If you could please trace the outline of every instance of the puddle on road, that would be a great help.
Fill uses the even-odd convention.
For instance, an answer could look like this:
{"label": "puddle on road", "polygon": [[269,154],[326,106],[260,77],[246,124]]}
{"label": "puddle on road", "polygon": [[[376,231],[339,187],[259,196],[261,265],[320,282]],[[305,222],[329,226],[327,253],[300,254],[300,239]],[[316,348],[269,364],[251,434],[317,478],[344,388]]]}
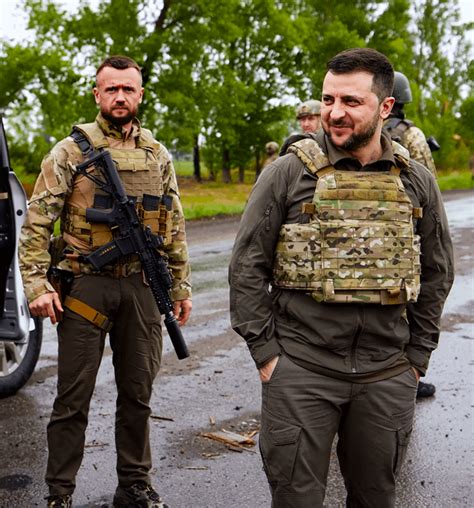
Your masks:
{"label": "puddle on road", "polygon": [[0,490],[4,490],[13,491],[27,488],[32,482],[31,476],[20,474],[7,475],[9,476],[0,477]]}
{"label": "puddle on road", "polygon": [[472,308],[474,297],[474,288],[472,276],[456,275],[455,278],[455,283],[452,288],[445,304],[443,315],[455,312],[459,313],[463,306],[468,305],[470,309],[469,313],[472,314]]}
{"label": "puddle on road", "polygon": [[462,199],[458,199],[451,201],[444,202],[445,209],[448,216],[450,228],[471,228],[474,218],[474,196],[469,196]]}

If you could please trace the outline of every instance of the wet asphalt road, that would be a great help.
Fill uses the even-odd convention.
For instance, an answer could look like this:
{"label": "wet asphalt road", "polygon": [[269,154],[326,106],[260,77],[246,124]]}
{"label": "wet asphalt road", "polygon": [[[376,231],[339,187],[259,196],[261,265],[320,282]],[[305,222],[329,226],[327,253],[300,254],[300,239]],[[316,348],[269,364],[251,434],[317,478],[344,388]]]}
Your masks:
{"label": "wet asphalt road", "polygon": [[[192,320],[183,331],[191,353],[191,359],[177,361],[166,336],[163,367],[156,381],[152,404],[151,436],[154,468],[152,474],[155,486],[171,508],[253,508],[271,505],[267,485],[256,446],[246,450],[234,451],[215,441],[202,437],[200,433],[223,429],[241,432],[258,428],[260,397],[260,382],[245,345],[230,329],[228,314],[227,266],[238,219],[226,219],[189,223],[188,232],[193,270],[194,306]],[[472,505],[473,407],[472,347],[474,336],[473,300],[474,193],[445,193],[445,201],[456,249],[457,277],[443,315],[443,330],[439,348],[433,355],[426,381],[437,384],[436,396],[417,403],[416,422],[406,462],[399,480],[397,507],[467,507]],[[41,357],[32,379],[16,396],[0,401],[0,508],[45,506],[44,497],[47,493],[43,481],[46,453],[45,429],[55,393],[56,343],[54,328],[45,323],[45,334]],[[113,429],[115,394],[110,352],[107,347],[101,367],[91,407],[84,459],[77,480],[74,507],[110,507],[116,485]],[[344,507],[345,493],[337,467],[337,459],[333,454],[325,507]]]}

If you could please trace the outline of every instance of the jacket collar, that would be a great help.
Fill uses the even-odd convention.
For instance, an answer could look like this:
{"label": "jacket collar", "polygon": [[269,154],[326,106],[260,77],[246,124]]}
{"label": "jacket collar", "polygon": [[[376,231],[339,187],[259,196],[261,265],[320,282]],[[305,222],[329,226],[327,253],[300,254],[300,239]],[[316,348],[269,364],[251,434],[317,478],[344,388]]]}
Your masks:
{"label": "jacket collar", "polygon": [[100,112],[96,117],[96,121],[105,136],[124,141],[130,138],[136,138],[140,136],[140,132],[141,128],[139,120],[135,117],[132,121],[132,128],[128,135],[124,127],[115,125],[104,118]]}

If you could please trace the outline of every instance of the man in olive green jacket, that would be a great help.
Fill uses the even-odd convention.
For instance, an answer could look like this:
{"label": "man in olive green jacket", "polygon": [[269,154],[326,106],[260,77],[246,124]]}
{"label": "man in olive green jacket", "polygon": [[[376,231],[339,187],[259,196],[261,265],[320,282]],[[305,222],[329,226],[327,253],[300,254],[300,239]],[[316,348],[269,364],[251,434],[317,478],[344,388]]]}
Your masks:
{"label": "man in olive green jacket", "polygon": [[412,428],[417,382],[425,374],[431,353],[438,344],[441,311],[453,281],[453,252],[441,196],[433,176],[410,157],[407,151],[382,133],[382,124],[392,108],[393,67],[385,57],[374,50],[357,48],[340,53],[330,61],[323,86],[322,120],[324,132],[294,137],[288,141],[271,172],[264,172],[254,187],[241,222],[229,268],[231,325],[246,340],[262,381],[262,421],[260,449],[275,508],[312,508],[322,506],[333,438],[338,434],[338,457],[347,490],[347,506],[388,507],[395,506],[395,477],[403,460]]}

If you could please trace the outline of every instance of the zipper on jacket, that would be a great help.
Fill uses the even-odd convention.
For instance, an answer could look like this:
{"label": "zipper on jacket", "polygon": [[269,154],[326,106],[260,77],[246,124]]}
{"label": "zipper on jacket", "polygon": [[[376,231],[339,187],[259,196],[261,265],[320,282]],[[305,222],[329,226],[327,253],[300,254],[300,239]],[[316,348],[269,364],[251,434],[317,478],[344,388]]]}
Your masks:
{"label": "zipper on jacket", "polygon": [[351,349],[351,373],[357,373],[357,368],[356,355],[358,343],[361,334],[363,329],[365,315],[364,314],[364,307],[361,306],[358,310],[358,322],[355,334],[352,342]]}
{"label": "zipper on jacket", "polygon": [[441,219],[438,214],[434,211],[432,213],[434,219],[435,225],[435,233],[437,238],[440,239],[441,237]]}
{"label": "zipper on jacket", "polygon": [[264,218],[265,230],[268,231],[270,230],[270,214],[272,210],[273,206],[272,204],[269,204],[265,210],[264,214]]}

